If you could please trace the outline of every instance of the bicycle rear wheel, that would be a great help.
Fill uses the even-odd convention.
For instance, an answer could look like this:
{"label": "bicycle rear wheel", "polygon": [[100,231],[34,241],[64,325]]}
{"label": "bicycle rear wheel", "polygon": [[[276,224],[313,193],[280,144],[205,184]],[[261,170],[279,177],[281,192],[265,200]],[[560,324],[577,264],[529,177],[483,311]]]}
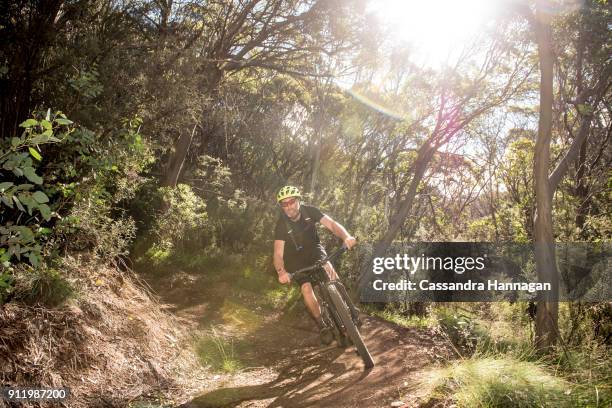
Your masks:
{"label": "bicycle rear wheel", "polygon": [[374,367],[374,362],[360,334],[351,317],[348,307],[335,286],[329,284],[327,287],[330,299],[334,306],[346,330],[346,333],[349,337],[355,346],[367,369]]}

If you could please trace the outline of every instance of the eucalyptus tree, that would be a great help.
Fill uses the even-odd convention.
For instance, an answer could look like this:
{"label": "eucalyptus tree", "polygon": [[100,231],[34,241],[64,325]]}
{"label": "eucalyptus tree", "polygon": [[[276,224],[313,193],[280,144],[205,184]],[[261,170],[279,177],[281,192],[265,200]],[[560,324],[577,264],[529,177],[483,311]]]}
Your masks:
{"label": "eucalyptus tree", "polygon": [[[574,162],[578,159],[578,194],[584,194],[583,176],[586,151],[585,141],[589,135],[595,106],[605,116],[608,111],[603,103],[604,96],[609,89],[612,66],[608,58],[604,57],[607,44],[606,36],[596,35],[592,49],[593,63],[586,81],[584,75],[587,71],[584,62],[587,32],[596,32],[603,29],[601,23],[591,28],[592,20],[587,17],[598,12],[603,25],[608,24],[609,10],[603,5],[598,9],[589,1],[576,11],[562,9],[560,4],[544,0],[537,0],[534,9],[527,3],[517,3],[517,8],[530,24],[534,34],[540,71],[540,94],[538,130],[534,148],[534,186],[536,210],[534,220],[534,242],[536,250],[536,266],[538,278],[542,281],[551,283],[552,290],[543,294],[538,302],[536,318],[536,345],[541,349],[549,349],[558,339],[558,290],[559,282],[554,245],[553,202],[554,193]],[[572,100],[577,112],[577,119],[572,126],[567,126],[567,114],[555,110],[554,75],[555,61],[574,60],[576,77],[574,82],[577,93]],[[565,130],[570,132],[569,145],[564,148],[558,160],[552,160],[551,155],[555,117],[565,117]],[[577,31],[575,53],[571,52],[571,47],[564,47],[558,31],[553,29],[561,20],[560,15],[566,15],[570,20],[578,19],[573,32]],[[583,222],[580,208],[577,222]],[[551,173],[549,168],[554,164],[554,168]],[[566,98],[564,105],[568,106]]]}
{"label": "eucalyptus tree", "polygon": [[424,130],[413,145],[416,153],[409,169],[399,185],[402,193],[397,199],[390,218],[388,229],[380,238],[375,248],[373,256],[382,256],[385,252],[410,214],[419,188],[429,168],[431,161],[441,148],[458,137],[473,121],[495,108],[501,106],[522,91],[533,69],[533,65],[528,63],[529,51],[524,44],[508,44],[503,37],[506,32],[501,35],[493,36],[482,50],[469,49],[457,59],[457,63],[436,76],[434,80],[422,85],[422,89],[428,94],[428,103],[422,111],[429,112],[419,128]]}

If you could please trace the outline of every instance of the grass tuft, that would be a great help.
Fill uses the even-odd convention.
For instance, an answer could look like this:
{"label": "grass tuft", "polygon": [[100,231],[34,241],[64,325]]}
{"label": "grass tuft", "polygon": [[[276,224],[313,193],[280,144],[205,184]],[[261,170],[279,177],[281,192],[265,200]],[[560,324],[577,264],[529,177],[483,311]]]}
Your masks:
{"label": "grass tuft", "polygon": [[473,358],[459,361],[445,368],[430,372],[426,382],[431,391],[429,395],[434,400],[452,401],[459,407],[479,407],[483,408],[494,407],[539,407],[543,406],[566,407],[574,407],[578,401],[572,393],[572,387],[567,381],[552,375],[545,368],[534,362],[528,362],[507,358]]}
{"label": "grass tuft", "polygon": [[71,283],[57,269],[39,269],[30,272],[26,271],[21,272],[19,280],[20,284],[16,288],[16,297],[29,304],[40,304],[51,308],[55,308],[60,306],[70,299],[75,298],[77,293]]}
{"label": "grass tuft", "polygon": [[228,340],[219,333],[213,327],[211,334],[199,339],[196,345],[196,351],[202,364],[211,366],[214,371],[229,373],[234,373],[240,370],[242,366],[235,353],[234,344],[232,340]]}

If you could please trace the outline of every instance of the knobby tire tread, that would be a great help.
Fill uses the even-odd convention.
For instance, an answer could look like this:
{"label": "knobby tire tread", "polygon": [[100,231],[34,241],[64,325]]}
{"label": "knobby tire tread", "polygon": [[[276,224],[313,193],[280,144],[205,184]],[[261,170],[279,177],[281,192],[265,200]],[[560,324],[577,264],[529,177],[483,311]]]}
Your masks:
{"label": "knobby tire tread", "polygon": [[374,366],[374,362],[361,336],[350,315],[348,308],[337,289],[332,285],[327,286],[330,299],[334,305],[338,314],[342,321],[348,335],[352,341],[356,348],[365,365],[366,369],[372,368]]}
{"label": "knobby tire tread", "polygon": [[319,300],[321,308],[321,316],[325,323],[329,325],[332,329],[334,338],[337,342],[341,342],[344,336],[341,330],[341,322],[337,321],[338,317],[334,315],[333,311],[329,303],[330,303],[329,296],[324,296],[324,289],[317,286],[315,289],[315,297]]}

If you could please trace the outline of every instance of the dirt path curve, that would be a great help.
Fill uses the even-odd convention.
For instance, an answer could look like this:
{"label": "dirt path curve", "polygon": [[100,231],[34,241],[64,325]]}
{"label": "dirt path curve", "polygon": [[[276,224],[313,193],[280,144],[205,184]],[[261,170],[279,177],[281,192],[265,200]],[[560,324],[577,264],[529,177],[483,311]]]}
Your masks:
{"label": "dirt path curve", "polygon": [[371,316],[362,316],[364,323],[361,332],[376,364],[373,369],[366,371],[354,348],[342,349],[332,345],[324,347],[320,346],[317,332],[305,314],[302,319],[289,318],[278,313],[264,313],[256,307],[250,307],[248,317],[254,322],[245,322],[228,312],[228,303],[236,306],[237,299],[219,298],[218,293],[231,293],[228,287],[207,287],[205,293],[199,284],[173,286],[170,291],[167,285],[163,299],[182,320],[201,329],[214,322],[228,334],[240,340],[239,358],[244,368],[237,373],[214,375],[211,381],[207,381],[204,391],[183,404],[179,408],[230,407],[390,407],[392,402],[403,401],[405,407],[418,406],[420,371],[448,358],[450,353],[447,343],[428,329],[406,329]]}

